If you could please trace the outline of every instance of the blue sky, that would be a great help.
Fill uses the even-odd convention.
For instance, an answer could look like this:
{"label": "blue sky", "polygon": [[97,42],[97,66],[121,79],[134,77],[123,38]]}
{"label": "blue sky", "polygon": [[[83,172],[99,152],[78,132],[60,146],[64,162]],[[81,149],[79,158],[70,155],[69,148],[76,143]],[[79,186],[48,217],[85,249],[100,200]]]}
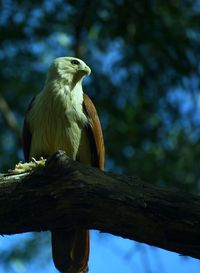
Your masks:
{"label": "blue sky", "polygon": [[[199,260],[187,257],[183,257],[178,254],[135,242],[108,234],[101,233],[97,231],[91,231],[91,249],[89,265],[89,273],[162,273],[179,273],[177,272],[186,273],[200,273],[200,262]],[[49,244],[46,248],[42,247],[41,253],[31,262],[25,263],[17,259],[12,261],[6,270],[0,265],[0,273],[6,272],[9,273],[23,273],[27,272],[32,273],[36,272],[39,273],[45,272],[52,273],[56,273],[56,271],[51,260],[45,266],[45,261],[47,261],[51,254]],[[22,240],[32,235],[28,234],[5,236],[0,240],[0,251],[7,251],[5,250],[15,244],[21,244]],[[44,262],[40,260],[44,258]]]}

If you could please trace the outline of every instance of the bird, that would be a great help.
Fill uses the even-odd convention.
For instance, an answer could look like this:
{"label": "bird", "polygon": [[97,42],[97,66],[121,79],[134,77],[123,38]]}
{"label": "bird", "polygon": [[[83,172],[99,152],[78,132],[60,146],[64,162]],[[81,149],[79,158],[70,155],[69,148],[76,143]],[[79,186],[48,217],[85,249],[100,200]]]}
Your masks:
{"label": "bird", "polygon": [[[95,106],[89,97],[83,90],[82,84],[84,77],[90,75],[91,71],[90,67],[83,61],[74,57],[59,57],[54,59],[49,68],[44,86],[41,92],[33,98],[26,112],[24,121],[22,143],[25,161],[29,161],[32,158],[38,159],[41,157],[47,158],[53,153],[59,150],[64,150],[69,157],[80,162],[103,170],[105,157],[104,143],[102,130],[100,122]],[[51,230],[52,257],[57,270],[63,273],[81,273],[88,272],[89,246],[89,230],[77,227],[70,230]]]}

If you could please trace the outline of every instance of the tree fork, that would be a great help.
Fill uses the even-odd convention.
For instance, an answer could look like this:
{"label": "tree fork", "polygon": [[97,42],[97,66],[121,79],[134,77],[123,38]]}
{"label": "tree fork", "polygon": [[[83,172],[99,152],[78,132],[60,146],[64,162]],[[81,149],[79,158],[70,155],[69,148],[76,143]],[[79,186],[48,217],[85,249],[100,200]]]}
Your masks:
{"label": "tree fork", "polygon": [[46,163],[45,167],[34,171],[30,173],[15,175],[0,175],[0,234],[12,234],[33,231],[42,231],[56,229],[69,229],[73,227],[96,229],[126,238],[131,239],[168,250],[173,251],[196,258],[200,258],[200,196],[172,191],[157,187],[143,182],[137,177],[105,173],[95,168],[90,167],[69,159],[64,151],[59,151],[51,156]]}

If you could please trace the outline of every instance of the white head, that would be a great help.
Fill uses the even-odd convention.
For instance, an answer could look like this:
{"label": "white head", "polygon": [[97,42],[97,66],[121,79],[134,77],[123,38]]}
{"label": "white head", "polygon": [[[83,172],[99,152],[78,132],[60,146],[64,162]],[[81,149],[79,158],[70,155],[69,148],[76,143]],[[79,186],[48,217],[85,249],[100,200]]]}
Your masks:
{"label": "white head", "polygon": [[90,75],[91,71],[91,69],[81,60],[77,58],[71,57],[60,57],[55,59],[50,67],[48,72],[47,81],[58,80],[58,81],[62,81],[66,84],[68,84],[74,86],[78,83],[76,82],[82,82],[83,79],[85,75]]}

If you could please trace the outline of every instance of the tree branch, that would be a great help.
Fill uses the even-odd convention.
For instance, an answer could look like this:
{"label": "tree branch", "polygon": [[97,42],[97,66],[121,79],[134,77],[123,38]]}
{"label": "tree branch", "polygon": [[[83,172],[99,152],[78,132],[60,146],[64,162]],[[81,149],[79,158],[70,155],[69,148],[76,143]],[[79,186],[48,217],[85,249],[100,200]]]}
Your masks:
{"label": "tree branch", "polygon": [[5,99],[4,99],[2,95],[0,95],[0,113],[1,111],[3,115],[7,124],[10,128],[15,134],[17,137],[20,143],[21,137],[21,131],[17,123],[16,119],[9,106]]}
{"label": "tree branch", "polygon": [[99,170],[79,163],[68,158],[62,151],[53,155],[47,162],[45,167],[29,174],[11,175],[3,175],[0,180],[0,234],[11,234],[32,231],[37,231],[76,227],[96,229],[166,249],[197,258],[200,258],[200,197],[194,195],[171,191],[156,187],[142,181],[135,177],[105,173]]}
{"label": "tree branch", "polygon": [[86,47],[84,43],[83,42],[83,30],[86,29],[86,21],[88,18],[89,13],[90,15],[92,4],[91,6],[92,2],[91,0],[87,0],[83,1],[80,1],[78,11],[77,9],[76,19],[74,23],[75,30],[74,33],[75,41],[74,46],[74,50],[75,56],[81,59],[85,55]]}

